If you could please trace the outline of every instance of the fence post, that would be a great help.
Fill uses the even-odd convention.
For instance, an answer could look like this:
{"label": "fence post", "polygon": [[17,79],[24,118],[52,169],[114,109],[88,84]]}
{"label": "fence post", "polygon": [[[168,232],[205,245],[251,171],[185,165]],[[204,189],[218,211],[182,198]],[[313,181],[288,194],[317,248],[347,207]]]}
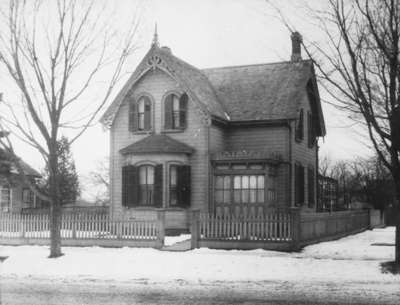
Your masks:
{"label": "fence post", "polygon": [[194,210],[192,211],[191,212],[191,226],[190,230],[191,236],[191,249],[194,249],[199,248],[200,230],[200,211],[198,210]]}
{"label": "fence post", "polygon": [[298,208],[294,208],[290,210],[291,218],[292,239],[292,250],[296,251],[300,250],[301,244],[300,246],[301,238],[301,218],[300,209]]}
{"label": "fence post", "polygon": [[70,215],[73,217],[69,219],[72,221],[72,239],[76,239],[76,234],[77,218],[77,213],[74,213]]}
{"label": "fence post", "polygon": [[20,230],[20,236],[21,238],[25,238],[25,232],[26,228],[24,227],[26,227],[25,223],[26,217],[23,216],[25,215],[20,215],[20,225],[21,223]]}
{"label": "fence post", "polygon": [[161,210],[157,211],[157,216],[158,230],[158,234],[157,239],[159,243],[159,246],[161,249],[164,245],[165,233],[165,210]]}
{"label": "fence post", "polygon": [[116,226],[116,231],[117,239],[122,239],[122,218],[118,218],[118,219],[115,224]]}

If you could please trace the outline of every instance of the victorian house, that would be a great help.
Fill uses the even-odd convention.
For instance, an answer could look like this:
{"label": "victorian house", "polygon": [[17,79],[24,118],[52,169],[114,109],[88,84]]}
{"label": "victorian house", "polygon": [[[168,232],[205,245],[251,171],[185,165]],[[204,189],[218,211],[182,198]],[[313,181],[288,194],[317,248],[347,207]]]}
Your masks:
{"label": "victorian house", "polygon": [[160,47],[156,35],[150,49],[102,117],[102,123],[110,129],[110,172],[111,216],[116,217],[139,218],[154,217],[159,209],[166,210],[166,221],[168,229],[186,229],[190,223],[189,211],[194,210],[221,214],[256,215],[270,209],[279,208],[298,207],[306,211],[315,211],[317,198],[316,189],[317,184],[318,150],[317,139],[326,133],[316,79],[312,62],[301,58],[301,36],[297,32],[292,34],[292,55],[289,61],[261,64],[201,69],[195,67],[175,56],[168,47]]}

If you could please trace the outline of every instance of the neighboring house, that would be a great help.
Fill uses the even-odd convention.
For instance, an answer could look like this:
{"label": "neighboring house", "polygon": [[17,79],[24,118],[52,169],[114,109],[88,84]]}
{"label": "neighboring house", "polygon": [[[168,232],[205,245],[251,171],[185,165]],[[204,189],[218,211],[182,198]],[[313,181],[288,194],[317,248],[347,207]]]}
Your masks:
{"label": "neighboring house", "polygon": [[[19,213],[25,208],[33,208],[37,207],[39,203],[35,195],[23,181],[18,173],[17,169],[3,158],[5,156],[3,150],[0,153],[0,163],[3,170],[5,165],[8,168],[4,171],[1,171],[0,176],[0,212],[12,212]],[[39,173],[23,161],[20,161],[22,167],[27,178],[33,181],[41,176]]]}
{"label": "neighboring house", "polygon": [[292,57],[290,61],[273,63],[205,69],[199,69],[174,56],[168,47],[159,47],[156,34],[150,49],[102,118],[102,123],[110,128],[110,207],[113,217],[126,217],[131,218],[154,217],[154,212],[161,208],[166,210],[167,228],[187,228],[190,219],[188,211],[193,210],[223,214],[258,214],[269,208],[300,207],[305,210],[315,211],[317,198],[316,185],[318,157],[317,138],[326,135],[325,127],[313,65],[311,60],[301,60],[301,35],[295,32],[292,36]]}

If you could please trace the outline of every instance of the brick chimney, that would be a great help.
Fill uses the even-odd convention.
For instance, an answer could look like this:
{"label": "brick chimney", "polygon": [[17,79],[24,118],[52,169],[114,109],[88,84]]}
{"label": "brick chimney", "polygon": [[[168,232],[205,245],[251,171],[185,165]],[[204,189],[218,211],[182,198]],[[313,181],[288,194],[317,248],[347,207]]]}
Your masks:
{"label": "brick chimney", "polygon": [[302,37],[300,33],[296,31],[291,34],[292,48],[292,50],[291,61],[296,62],[301,60],[301,49]]}

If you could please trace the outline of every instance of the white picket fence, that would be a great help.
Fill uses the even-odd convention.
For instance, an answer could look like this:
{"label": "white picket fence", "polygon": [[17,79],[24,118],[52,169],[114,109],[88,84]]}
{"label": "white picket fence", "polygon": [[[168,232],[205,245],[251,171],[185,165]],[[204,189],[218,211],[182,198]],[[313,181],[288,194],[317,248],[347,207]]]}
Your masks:
{"label": "white picket fence", "polygon": [[[120,220],[112,219],[106,214],[67,213],[62,215],[60,231],[63,245],[84,245],[91,246],[96,245],[103,246],[121,246],[125,245],[129,246],[148,247],[162,247],[164,240],[164,234],[165,218],[161,213],[156,220]],[[48,214],[24,214],[0,213],[0,244],[48,244],[50,237],[50,218]]]}
{"label": "white picket fence", "polygon": [[200,214],[199,221],[200,239],[205,240],[209,239],[230,240],[264,241],[288,242],[292,239],[291,217],[289,213],[280,213],[276,213],[264,214],[251,217],[239,217],[232,215],[223,215],[223,216],[208,214]]}

